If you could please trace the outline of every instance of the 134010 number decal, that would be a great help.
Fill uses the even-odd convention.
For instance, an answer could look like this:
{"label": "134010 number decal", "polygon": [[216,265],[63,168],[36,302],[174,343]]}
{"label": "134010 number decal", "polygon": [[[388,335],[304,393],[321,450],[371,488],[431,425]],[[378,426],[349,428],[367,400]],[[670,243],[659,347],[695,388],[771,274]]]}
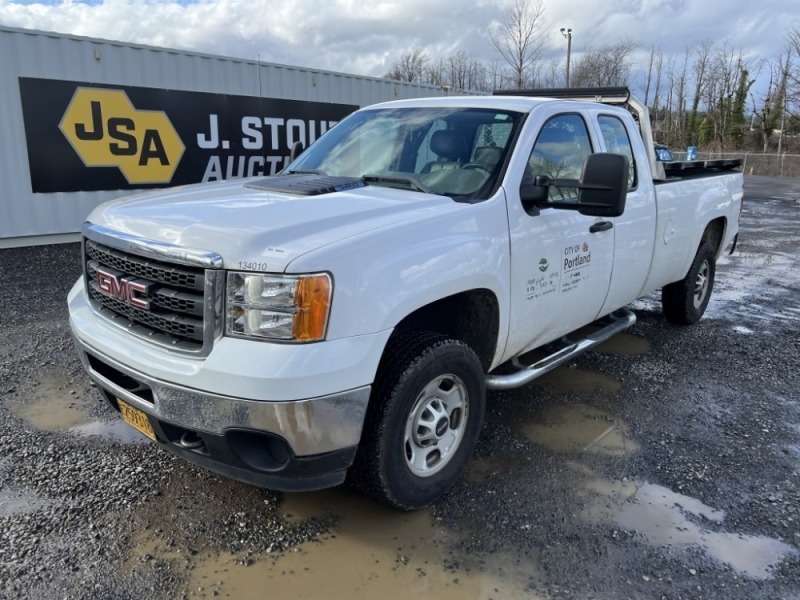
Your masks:
{"label": "134010 number decal", "polygon": [[240,269],[251,271],[267,271],[267,263],[263,262],[239,261],[238,265]]}

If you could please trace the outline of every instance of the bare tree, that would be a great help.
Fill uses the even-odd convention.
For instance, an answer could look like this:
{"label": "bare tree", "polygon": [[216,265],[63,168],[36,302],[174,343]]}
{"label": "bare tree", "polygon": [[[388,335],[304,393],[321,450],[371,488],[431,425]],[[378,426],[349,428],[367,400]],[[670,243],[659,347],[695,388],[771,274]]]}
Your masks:
{"label": "bare tree", "polygon": [[[800,129],[800,23],[786,31],[786,46],[782,55],[758,61],[745,57],[742,50],[707,41],[695,49],[687,48],[682,56],[666,56],[658,46],[652,46],[641,67],[642,79],[638,81],[650,110],[654,135],[660,141],[679,147],[694,145],[723,152],[726,147],[740,149],[759,142],[766,153],[777,129],[796,132]],[[492,25],[490,35],[500,57],[486,64],[462,50],[446,56],[431,56],[421,47],[413,47],[400,56],[386,76],[397,80],[428,84],[456,90],[486,91],[526,87],[558,87],[563,84],[563,59],[543,60],[541,55],[544,38],[544,0],[511,0],[511,5],[501,21]],[[629,85],[633,67],[633,57],[638,45],[631,39],[590,48],[573,63],[571,82],[578,86],[598,86]],[[769,84],[751,91],[756,80],[766,81],[759,73],[768,68]]]}
{"label": "bare tree", "polygon": [[464,90],[469,89],[470,81],[470,75],[471,61],[467,53],[462,50],[450,56],[447,61],[447,67],[449,74],[449,79],[450,85],[456,89]]}
{"label": "bare tree", "polygon": [[632,67],[631,55],[639,44],[630,40],[622,40],[622,41],[589,48],[580,58],[575,61],[571,73],[571,85],[577,87],[592,87],[624,85],[628,83]]}
{"label": "bare tree", "polygon": [[706,40],[697,50],[694,65],[694,82],[695,84],[691,110],[689,115],[688,124],[688,143],[697,145],[699,136],[700,122],[698,115],[701,99],[701,95],[706,84],[706,73],[708,69],[712,54],[713,44],[712,40]]}
{"label": "bare tree", "polygon": [[490,38],[493,45],[503,59],[510,67],[517,87],[522,89],[536,60],[540,57],[545,40],[544,34],[545,22],[545,8],[542,0],[513,0],[513,3],[498,23],[494,23],[490,30]]}
{"label": "bare tree", "polygon": [[668,77],[669,77],[669,86],[670,106],[669,110],[671,123],[669,137],[671,145],[685,146],[685,141],[684,137],[685,131],[686,95],[686,90],[688,75],[687,75],[690,52],[689,47],[685,51],[682,65],[678,66],[676,62],[672,60],[670,61]]}
{"label": "bare tree", "polygon": [[540,85],[544,88],[556,88],[565,86],[564,66],[564,62],[557,59],[550,59],[545,62],[541,71],[539,81]]}
{"label": "bare tree", "polygon": [[424,79],[421,81],[428,84],[442,87],[450,84],[449,82],[448,65],[446,60],[442,57],[438,57],[429,61],[424,69]]}
{"label": "bare tree", "polygon": [[763,152],[767,152],[769,148],[770,137],[780,124],[780,118],[788,100],[787,96],[792,68],[792,55],[788,52],[776,58],[769,60],[767,64],[770,73],[768,85],[765,93],[759,98],[752,94],[753,111],[759,118],[759,131],[761,138]]}
{"label": "bare tree", "polygon": [[499,60],[494,60],[487,68],[486,78],[491,90],[500,90],[505,88],[504,83],[503,70],[501,67]]}
{"label": "bare tree", "polygon": [[786,52],[789,58],[789,65],[787,77],[787,99],[786,104],[787,112],[787,116],[790,120],[797,119],[798,113],[800,113],[800,24],[796,24],[787,34],[787,45]]}
{"label": "bare tree", "polygon": [[425,50],[419,47],[414,47],[401,55],[401,56],[392,66],[385,78],[409,82],[423,82],[425,77],[425,67],[429,60],[429,56]]}
{"label": "bare tree", "polygon": [[737,135],[743,126],[744,114],[744,99],[749,88],[746,81],[749,76],[749,62],[745,60],[743,51],[739,49],[729,48],[724,44],[717,48],[710,65],[708,90],[705,101],[707,117],[713,126],[713,143],[719,150],[724,152],[726,145],[730,140],[733,131],[737,129]]}
{"label": "bare tree", "polygon": [[656,62],[661,53],[660,49],[653,45],[650,49],[647,74],[645,86],[645,94],[644,101],[645,105],[648,105],[651,86],[655,65],[656,67]]}

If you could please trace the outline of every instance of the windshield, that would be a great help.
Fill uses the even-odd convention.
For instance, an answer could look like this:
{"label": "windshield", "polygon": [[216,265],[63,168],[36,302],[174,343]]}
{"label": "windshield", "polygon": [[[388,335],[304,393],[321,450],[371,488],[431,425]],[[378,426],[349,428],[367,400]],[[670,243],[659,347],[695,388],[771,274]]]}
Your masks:
{"label": "windshield", "polygon": [[492,193],[521,117],[520,113],[499,110],[454,108],[398,108],[357,111],[330,130],[288,167],[285,172],[318,172],[326,175],[362,178],[371,185],[381,185],[471,199],[485,199]]}

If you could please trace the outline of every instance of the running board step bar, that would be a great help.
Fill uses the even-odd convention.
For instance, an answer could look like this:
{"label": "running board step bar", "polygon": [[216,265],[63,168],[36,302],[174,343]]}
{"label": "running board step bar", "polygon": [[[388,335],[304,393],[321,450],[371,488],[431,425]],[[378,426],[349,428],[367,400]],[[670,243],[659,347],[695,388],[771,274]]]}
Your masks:
{"label": "running board step bar", "polygon": [[628,309],[623,308],[593,323],[601,328],[578,341],[569,340],[566,336],[560,340],[548,346],[555,346],[555,351],[531,365],[525,365],[519,362],[519,357],[515,357],[511,362],[518,370],[509,374],[486,375],[486,385],[488,389],[499,390],[513,389],[524,385],[542,376],[590,349],[602,343],[615,335],[624,331],[634,325],[636,321],[636,315]]}

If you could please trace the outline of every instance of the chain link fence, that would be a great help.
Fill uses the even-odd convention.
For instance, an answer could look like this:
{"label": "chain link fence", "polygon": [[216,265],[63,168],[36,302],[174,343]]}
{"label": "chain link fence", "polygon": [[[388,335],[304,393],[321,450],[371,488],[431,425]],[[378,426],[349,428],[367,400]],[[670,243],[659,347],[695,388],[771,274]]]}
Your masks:
{"label": "chain link fence", "polygon": [[[747,175],[800,178],[800,154],[789,154],[785,153],[779,154],[769,154],[750,152],[721,153],[717,152],[697,152],[697,160],[706,160],[726,158],[738,158],[743,159],[743,173]],[[686,152],[673,152],[673,158],[678,161],[686,159]]]}

